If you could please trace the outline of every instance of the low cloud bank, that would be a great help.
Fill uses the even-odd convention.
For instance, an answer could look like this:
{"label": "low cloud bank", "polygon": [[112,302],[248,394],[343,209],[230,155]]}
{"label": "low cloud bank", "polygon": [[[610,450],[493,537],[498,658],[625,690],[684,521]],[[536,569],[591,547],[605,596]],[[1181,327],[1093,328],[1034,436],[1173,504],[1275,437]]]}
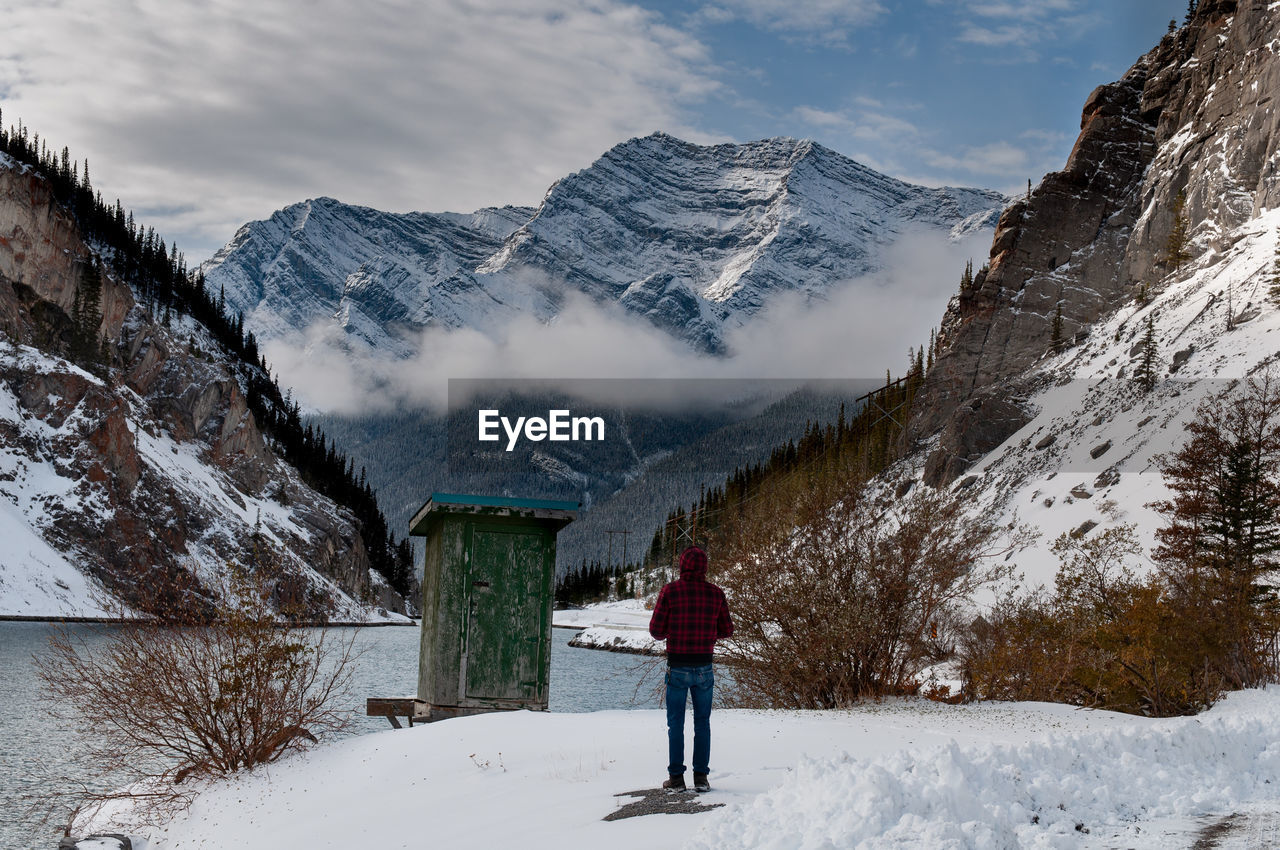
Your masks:
{"label": "low cloud bank", "polygon": [[578,293],[567,294],[562,311],[549,323],[523,316],[492,332],[430,328],[421,332],[412,357],[394,359],[360,347],[333,324],[317,324],[296,339],[267,342],[265,356],[302,405],[321,412],[345,415],[409,408],[445,409],[450,379],[499,379],[519,380],[676,378],[840,380],[883,376],[887,369],[898,375],[906,369],[908,348],[926,343],[956,287],[966,260],[984,256],[991,234],[983,232],[953,243],[932,232],[903,234],[885,253],[885,270],[835,285],[823,299],[809,299],[795,292],[780,295],[745,325],[726,331],[727,356],[716,357],[692,352],[684,343],[615,305],[597,303]]}

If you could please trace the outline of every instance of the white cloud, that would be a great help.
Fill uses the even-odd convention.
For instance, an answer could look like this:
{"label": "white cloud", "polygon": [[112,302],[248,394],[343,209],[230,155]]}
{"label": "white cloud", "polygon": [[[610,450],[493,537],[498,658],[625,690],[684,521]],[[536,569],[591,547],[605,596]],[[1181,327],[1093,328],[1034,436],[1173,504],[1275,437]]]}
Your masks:
{"label": "white cloud", "polygon": [[1030,140],[1045,146],[1060,146],[1072,140],[1072,137],[1061,131],[1032,128],[1023,131],[1019,134],[1019,138]]}
{"label": "white cloud", "polygon": [[836,134],[832,144],[841,145],[846,142],[876,142],[892,147],[919,136],[921,131],[911,122],[869,106],[845,110],[829,110],[803,105],[792,110],[792,118],[801,125]]}
{"label": "white cloud", "polygon": [[712,94],[719,85],[703,44],[663,23],[659,16],[617,0],[505,0],[270,3],[236,0],[207,3],[142,0],[135,2],[17,0],[4,8],[6,52],[0,59],[0,102],[10,123],[20,117],[52,142],[90,159],[96,184],[109,199],[119,196],[165,233],[203,254],[229,238],[237,225],[305,197],[324,194],[384,209],[470,210],[488,204],[536,203],[549,184],[623,139],[661,128],[698,140],[701,135],[681,121],[684,108]]}
{"label": "white cloud", "polygon": [[947,169],[961,169],[973,174],[1000,175],[1026,170],[1029,162],[1028,151],[1003,141],[990,144],[963,148],[958,155],[931,151],[925,158],[932,167]]}
{"label": "white cloud", "polygon": [[1072,12],[1078,4],[1075,0],[1018,0],[1018,2],[979,2],[970,4],[970,9],[975,15],[1005,19],[1038,20],[1054,14]]}
{"label": "white cloud", "polygon": [[316,325],[302,340],[268,342],[263,352],[304,405],[329,412],[344,413],[409,406],[441,409],[445,404],[449,379],[485,378],[544,379],[618,378],[811,379],[875,378],[905,367],[907,347],[924,343],[954,291],[966,259],[986,255],[991,234],[978,234],[955,244],[934,232],[904,234],[887,250],[886,271],[840,284],[822,301],[808,301],[795,294],[775,298],[760,316],[725,335],[730,356],[717,358],[696,354],[666,333],[629,314],[573,294],[551,324],[523,316],[492,332],[432,329],[422,332],[415,357],[397,361],[368,352],[347,350],[341,331]]}
{"label": "white cloud", "polygon": [[1029,47],[1039,41],[1039,34],[1034,28],[1014,25],[1007,25],[994,28],[966,24],[957,39],[962,42],[991,47],[1003,47],[1008,46]]}
{"label": "white cloud", "polygon": [[1079,0],[979,0],[979,2],[962,2],[961,14],[969,17],[960,24],[957,40],[962,43],[1001,50],[987,58],[992,61],[1033,61],[1039,57],[1033,49],[1037,44],[1075,40],[1102,23],[1103,19],[1095,12],[1080,12]]}
{"label": "white cloud", "polygon": [[877,0],[717,0],[716,3],[702,7],[697,14],[700,19],[709,23],[723,23],[737,19],[744,20],[760,28],[800,37],[805,41],[820,43],[830,46],[842,46],[846,44],[851,30],[859,28],[873,22],[888,10]]}
{"label": "white cloud", "polygon": [[[979,182],[983,185],[994,185],[1006,194],[1017,195],[1025,192],[1027,178],[1037,182],[1041,175],[1061,168],[1074,137],[1060,131],[1031,128],[1021,132],[1011,140],[1002,140],[982,145],[962,146],[944,150],[921,147],[921,157],[928,166],[950,174],[963,183]],[[914,181],[934,186],[938,181],[935,177]]]}

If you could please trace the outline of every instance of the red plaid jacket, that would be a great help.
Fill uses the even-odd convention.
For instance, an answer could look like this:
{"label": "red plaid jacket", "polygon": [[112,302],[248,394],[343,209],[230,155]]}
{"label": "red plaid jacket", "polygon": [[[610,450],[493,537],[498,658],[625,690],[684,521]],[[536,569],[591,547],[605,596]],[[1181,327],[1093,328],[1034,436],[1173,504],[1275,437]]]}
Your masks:
{"label": "red plaid jacket", "polygon": [[666,639],[668,663],[677,666],[694,666],[712,663],[715,640],[733,635],[733,625],[723,591],[717,586],[706,581],[707,557],[701,548],[691,547],[683,552],[680,559],[680,579],[665,585],[659,594],[648,630],[655,639]]}

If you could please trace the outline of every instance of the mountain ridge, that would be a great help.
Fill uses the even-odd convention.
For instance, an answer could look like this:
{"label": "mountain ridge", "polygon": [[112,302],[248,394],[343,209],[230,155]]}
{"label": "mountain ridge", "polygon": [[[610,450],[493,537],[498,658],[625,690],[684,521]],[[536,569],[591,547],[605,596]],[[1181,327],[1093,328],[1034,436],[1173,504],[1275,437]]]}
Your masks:
{"label": "mountain ridge", "polygon": [[[388,213],[315,201],[330,217],[285,230],[278,221],[294,204],[263,222],[250,222],[202,268],[211,287],[225,289],[230,307],[245,313],[247,327],[268,339],[301,332],[316,323],[342,329],[349,340],[402,356],[412,351],[412,333],[426,327],[496,329],[519,313],[552,319],[570,290],[618,305],[704,352],[724,353],[724,332],[757,314],[776,292],[795,291],[820,299],[834,284],[881,269],[883,248],[912,227],[959,236],[990,225],[1006,197],[986,190],[918,187],[881,174],[812,141],[778,138],[740,144],[695,145],[661,132],[620,142],[589,166],[553,182],[537,208],[487,208],[472,214]],[[451,233],[440,223],[451,215]],[[370,227],[380,239],[360,231]]]}

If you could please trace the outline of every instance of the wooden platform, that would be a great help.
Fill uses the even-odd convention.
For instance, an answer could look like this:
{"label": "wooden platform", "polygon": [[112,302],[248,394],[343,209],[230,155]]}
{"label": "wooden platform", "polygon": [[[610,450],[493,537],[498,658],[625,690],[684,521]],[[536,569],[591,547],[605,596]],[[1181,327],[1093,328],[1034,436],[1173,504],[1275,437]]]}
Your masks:
{"label": "wooden platform", "polygon": [[427,722],[431,719],[429,715],[430,706],[425,700],[409,697],[401,698],[366,698],[366,716],[382,716],[388,719],[393,728],[399,729],[403,728],[398,718],[406,718],[411,728],[416,722],[423,723]]}

